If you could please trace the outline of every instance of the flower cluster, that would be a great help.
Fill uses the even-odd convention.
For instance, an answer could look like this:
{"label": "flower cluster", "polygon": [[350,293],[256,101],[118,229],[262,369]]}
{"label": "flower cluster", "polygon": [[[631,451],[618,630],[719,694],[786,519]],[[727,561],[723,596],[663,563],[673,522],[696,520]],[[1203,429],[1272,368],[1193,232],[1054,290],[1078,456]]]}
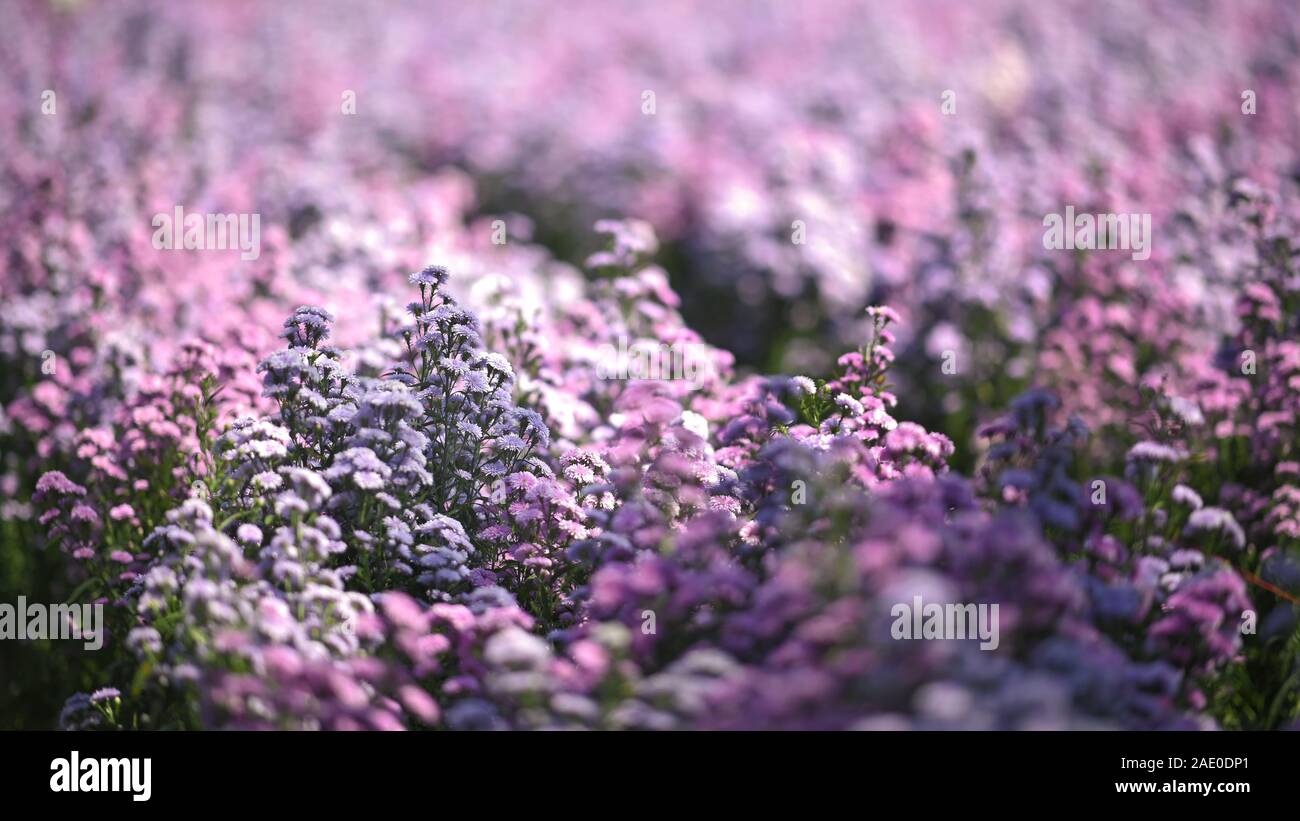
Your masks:
{"label": "flower cluster", "polygon": [[[77,696],[65,706],[65,726],[297,728],[885,728],[1172,727],[1205,725],[1208,692],[1244,651],[1236,620],[1252,603],[1231,558],[1245,549],[1244,529],[1227,509],[1208,506],[1191,486],[1173,481],[1191,443],[1136,442],[1127,455],[1128,478],[1102,480],[1111,497],[1094,505],[1077,473],[1077,450],[1089,440],[1080,422],[1053,427],[1060,400],[1043,390],[1027,394],[985,433],[994,439],[977,485],[948,472],[951,441],[890,414],[888,310],[873,309],[877,334],[829,380],[771,378],[680,393],[650,381],[626,386],[613,400],[609,431],[582,443],[554,441],[540,413],[513,404],[513,365],[482,348],[478,319],[446,294],[447,270],[430,266],[409,278],[418,291],[393,362],[376,376],[356,372],[328,342],[334,319],[322,309],[301,307],[284,323],[287,348],[267,356],[258,369],[274,411],[197,435],[197,483],[173,503],[109,587],[121,613],[113,646],[138,666],[132,691],[109,711],[88,712]],[[999,604],[999,652],[989,656],[973,642],[901,642],[890,632],[891,608],[914,597]],[[90,545],[108,540],[98,516],[79,515],[87,489],[54,471],[39,482],[51,534]],[[105,518],[131,521],[142,487]]]}

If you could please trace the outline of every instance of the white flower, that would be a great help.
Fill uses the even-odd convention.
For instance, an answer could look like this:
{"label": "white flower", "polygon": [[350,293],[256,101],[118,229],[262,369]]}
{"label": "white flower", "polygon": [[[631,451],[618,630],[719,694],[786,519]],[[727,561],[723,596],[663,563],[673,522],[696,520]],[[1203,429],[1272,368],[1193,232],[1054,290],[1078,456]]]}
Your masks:
{"label": "white flower", "polygon": [[848,411],[855,416],[861,416],[864,412],[864,407],[856,398],[844,393],[840,393],[835,398],[835,404],[842,409]]}
{"label": "white flower", "polygon": [[688,410],[684,410],[681,415],[681,425],[687,430],[695,434],[703,439],[708,439],[709,431],[708,421],[701,415],[695,412]]}
{"label": "white flower", "polygon": [[496,666],[519,668],[534,668],[545,664],[551,657],[550,647],[544,640],[518,627],[513,626],[494,635],[487,641],[484,653],[487,661]]}
{"label": "white flower", "polygon": [[257,489],[265,491],[270,491],[279,489],[283,483],[281,476],[273,472],[267,471],[258,474],[252,478],[252,483]]}

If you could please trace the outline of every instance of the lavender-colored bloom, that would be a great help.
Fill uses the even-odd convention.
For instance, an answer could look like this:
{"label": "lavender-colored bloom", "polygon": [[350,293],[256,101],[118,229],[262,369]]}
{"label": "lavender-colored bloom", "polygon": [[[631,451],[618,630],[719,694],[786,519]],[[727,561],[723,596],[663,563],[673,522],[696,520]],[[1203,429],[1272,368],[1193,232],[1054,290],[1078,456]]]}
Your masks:
{"label": "lavender-colored bloom", "polygon": [[1195,401],[1182,397],[1170,397],[1169,404],[1170,409],[1183,424],[1190,426],[1199,426],[1205,424],[1205,419],[1199,407]]}
{"label": "lavender-colored bloom", "polygon": [[446,267],[438,265],[430,265],[410,275],[409,280],[410,284],[415,285],[430,286],[437,289],[446,283],[449,273]]}
{"label": "lavender-colored bloom", "polygon": [[1180,462],[1186,458],[1186,453],[1177,448],[1150,441],[1144,441],[1136,444],[1129,449],[1126,459],[1130,462],[1164,463],[1169,464]]}
{"label": "lavender-colored bloom", "polygon": [[1239,550],[1245,547],[1246,537],[1242,528],[1230,512],[1217,507],[1203,507],[1192,512],[1185,527],[1185,532],[1189,534],[1204,533],[1215,533],[1224,535],[1234,547]]}
{"label": "lavender-colored bloom", "polygon": [[1201,509],[1204,505],[1202,498],[1196,491],[1185,485],[1180,484],[1175,486],[1171,492],[1171,498],[1176,502],[1190,508],[1195,511]]}
{"label": "lavender-colored bloom", "polygon": [[36,485],[37,494],[50,494],[84,496],[87,490],[71,481],[61,471],[49,471],[41,476]]}
{"label": "lavender-colored bloom", "polygon": [[262,530],[253,524],[244,523],[239,526],[236,531],[236,536],[237,540],[245,544],[254,545],[260,545],[263,538]]}
{"label": "lavender-colored bloom", "polygon": [[118,689],[111,687],[107,687],[94,691],[90,696],[90,702],[93,704],[99,704],[118,699],[122,696]]}

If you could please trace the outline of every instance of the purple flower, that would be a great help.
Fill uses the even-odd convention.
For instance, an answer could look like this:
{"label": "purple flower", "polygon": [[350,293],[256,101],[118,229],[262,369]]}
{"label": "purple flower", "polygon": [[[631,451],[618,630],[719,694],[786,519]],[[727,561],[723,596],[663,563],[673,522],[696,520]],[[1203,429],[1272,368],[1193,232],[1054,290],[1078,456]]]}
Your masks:
{"label": "purple flower", "polygon": [[449,276],[449,272],[446,267],[437,265],[430,265],[410,275],[409,282],[413,285],[430,286],[436,289],[445,284]]}
{"label": "purple flower", "polygon": [[1133,462],[1165,463],[1170,464],[1179,462],[1185,459],[1187,455],[1185,452],[1173,447],[1149,441],[1144,441],[1136,444],[1130,448],[1126,457],[1127,461]]}
{"label": "purple flower", "polygon": [[1185,485],[1180,484],[1175,486],[1171,492],[1171,498],[1176,502],[1190,508],[1194,511],[1200,510],[1204,505],[1201,497],[1196,491]]}
{"label": "purple flower", "polygon": [[36,485],[37,494],[49,494],[82,496],[86,495],[86,489],[71,481],[61,471],[49,471],[41,476]]}
{"label": "purple flower", "polygon": [[1215,533],[1224,535],[1237,550],[1244,549],[1246,542],[1246,537],[1244,531],[1230,512],[1217,507],[1203,507],[1192,512],[1185,527],[1185,533],[1189,534],[1206,533]]}
{"label": "purple flower", "polygon": [[261,545],[263,538],[262,530],[253,524],[244,523],[239,526],[236,531],[236,536],[237,540],[245,544],[254,545]]}
{"label": "purple flower", "polygon": [[90,697],[91,704],[99,704],[110,701],[119,699],[121,695],[118,689],[111,687],[102,688],[93,692]]}

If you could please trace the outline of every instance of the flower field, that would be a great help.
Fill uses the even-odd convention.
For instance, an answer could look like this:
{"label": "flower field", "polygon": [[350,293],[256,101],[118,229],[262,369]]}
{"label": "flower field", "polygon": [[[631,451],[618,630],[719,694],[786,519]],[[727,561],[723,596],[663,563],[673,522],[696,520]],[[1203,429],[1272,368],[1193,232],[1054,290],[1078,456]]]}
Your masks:
{"label": "flower field", "polygon": [[[1300,729],[1300,6],[1278,2],[858,2],[201,3],[2,1],[0,6],[0,535],[0,729],[692,729]],[[95,649],[12,607],[18,599],[101,611]]]}

